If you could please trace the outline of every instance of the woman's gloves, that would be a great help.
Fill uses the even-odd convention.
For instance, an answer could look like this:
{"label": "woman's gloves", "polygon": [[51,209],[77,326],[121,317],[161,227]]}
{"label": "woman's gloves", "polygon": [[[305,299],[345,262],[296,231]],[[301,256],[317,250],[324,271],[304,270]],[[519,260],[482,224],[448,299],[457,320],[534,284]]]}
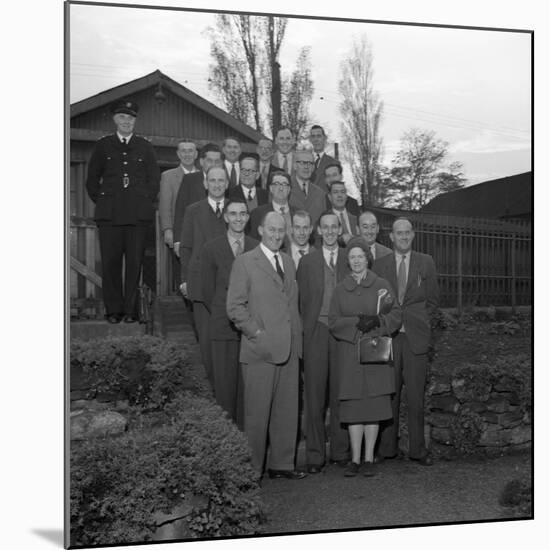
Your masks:
{"label": "woman's gloves", "polygon": [[380,326],[380,320],[377,315],[373,315],[359,314],[359,320],[356,326],[359,331],[366,333]]}

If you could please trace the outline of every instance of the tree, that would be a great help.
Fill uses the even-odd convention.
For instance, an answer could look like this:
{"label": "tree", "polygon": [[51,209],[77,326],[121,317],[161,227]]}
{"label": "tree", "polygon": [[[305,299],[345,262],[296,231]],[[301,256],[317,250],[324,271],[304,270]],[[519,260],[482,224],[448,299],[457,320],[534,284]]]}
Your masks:
{"label": "tree", "polygon": [[383,189],[378,176],[380,168],[379,161],[382,151],[382,139],[380,135],[380,126],[382,119],[383,103],[374,88],[373,56],[371,47],[364,34],[360,39],[355,41],[347,58],[342,61],[340,68],[339,90],[342,97],[340,105],[340,113],[342,117],[341,130],[344,153],[344,158],[350,165],[354,181],[360,191],[363,205],[379,205],[382,201]]}
{"label": "tree", "polygon": [[286,30],[288,19],[269,16],[231,15],[221,14],[216,16],[215,26],[208,29],[211,42],[211,51],[212,63],[210,67],[209,88],[214,91],[228,112],[243,122],[252,125],[260,132],[270,127],[272,134],[283,124],[299,128],[307,121],[307,113],[313,92],[308,48],[303,48],[300,52],[294,72],[287,78],[281,77],[281,67],[278,61]]}
{"label": "tree", "polygon": [[434,131],[412,128],[402,136],[399,150],[392,161],[391,176],[386,182],[388,186],[389,203],[393,206],[409,210],[419,209],[440,193],[455,190],[461,188],[466,180],[462,171],[462,163],[454,162],[446,166],[444,163],[448,153],[448,143],[436,137]]}

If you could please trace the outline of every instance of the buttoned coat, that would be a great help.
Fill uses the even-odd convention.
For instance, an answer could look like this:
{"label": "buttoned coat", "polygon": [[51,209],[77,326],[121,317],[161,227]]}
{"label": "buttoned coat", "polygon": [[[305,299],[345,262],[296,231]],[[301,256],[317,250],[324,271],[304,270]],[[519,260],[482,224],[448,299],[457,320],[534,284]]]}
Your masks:
{"label": "buttoned coat", "polygon": [[[294,160],[296,151],[292,149],[287,155],[287,164],[289,169],[287,172],[293,177],[295,173]],[[275,168],[283,169],[282,163],[280,166],[279,164],[278,153],[276,150],[272,158],[271,163]]]}
{"label": "buttoned coat", "polygon": [[[434,261],[431,256],[411,250],[409,270],[405,295],[401,306],[403,323],[405,331],[405,335],[414,354],[423,354],[427,352],[431,343],[431,320],[437,309],[439,298],[439,289]],[[391,253],[381,258],[375,259],[372,270],[388,281],[391,286],[391,291],[397,297],[397,272],[395,254]]]}
{"label": "buttoned coat", "polygon": [[312,224],[314,227],[321,215],[326,209],[326,195],[319,187],[309,182],[307,197],[304,193],[295,176],[291,177],[291,192],[289,198],[289,204],[296,210],[304,210],[308,212],[312,219]]}
{"label": "buttoned coat", "polygon": [[169,169],[161,173],[159,200],[159,208],[160,230],[163,231],[174,228],[174,214],[176,206],[176,201],[178,193],[184,174],[181,164],[177,168]]}
{"label": "buttoned coat", "polygon": [[[328,188],[325,182],[325,169],[328,165],[337,161],[335,158],[325,153],[321,158],[318,166],[315,170],[311,178],[312,182],[319,187],[326,193],[328,192]],[[313,151],[314,158],[316,157],[316,153]]]}
{"label": "buttoned coat", "polygon": [[181,281],[187,283],[187,291],[189,299],[193,301],[202,301],[202,284],[201,263],[202,249],[206,242],[226,233],[226,226],[223,216],[217,217],[207,199],[188,205],[184,218],[181,233],[179,237],[180,247]]}
{"label": "buttoned coat", "polygon": [[[244,363],[264,362],[276,365],[286,363],[292,352],[301,358],[302,353],[302,325],[298,310],[298,289],[295,276],[294,262],[286,253],[279,252],[283,264],[284,282],[279,276],[259,245],[256,248],[235,258],[231,272],[227,297],[227,313],[230,319],[242,333],[240,355],[240,361]],[[261,334],[256,335],[259,329]]]}
{"label": "buttoned coat", "polygon": [[390,335],[398,330],[401,324],[401,310],[388,282],[369,270],[365,278],[358,284],[352,276],[348,275],[336,286],[332,298],[329,313],[329,329],[339,343],[337,353],[340,372],[339,398],[343,400],[391,394],[395,389],[393,366],[386,364],[378,365],[360,364],[358,358],[358,341],[361,334],[356,327],[360,314],[377,315],[378,290],[386,289],[392,301],[389,311],[381,315],[382,322],[380,327],[372,331],[367,335]]}
{"label": "buttoned coat", "polygon": [[133,135],[127,144],[123,145],[115,133],[102,138],[96,143],[89,162],[86,186],[90,198],[96,205],[94,218],[98,226],[105,225],[148,225],[154,220],[154,209],[153,204],[158,195],[160,174],[155,153],[152,144],[141,136]]}
{"label": "buttoned coat", "polygon": [[[247,201],[242,186],[238,184],[238,186],[231,188],[228,192],[228,199],[236,198]],[[267,204],[268,200],[268,193],[266,190],[256,187],[255,187],[258,206],[262,205]]]}
{"label": "buttoned coat", "polygon": [[375,256],[374,260],[376,260],[388,255],[390,255],[394,252],[389,248],[377,242],[374,243],[375,247]]}
{"label": "buttoned coat", "polygon": [[184,175],[176,197],[173,222],[174,241],[178,243],[183,223],[183,219],[187,206],[204,199],[207,197],[207,190],[204,183],[204,173],[200,171]]}
{"label": "buttoned coat", "polygon": [[[204,245],[201,258],[202,290],[203,301],[210,313],[209,326],[211,340],[240,340],[240,334],[234,324],[229,320],[226,310],[227,293],[232,265],[235,259],[234,252],[230,245],[227,234],[223,234],[209,241]],[[260,243],[245,235],[244,240],[244,253],[253,249]]]}

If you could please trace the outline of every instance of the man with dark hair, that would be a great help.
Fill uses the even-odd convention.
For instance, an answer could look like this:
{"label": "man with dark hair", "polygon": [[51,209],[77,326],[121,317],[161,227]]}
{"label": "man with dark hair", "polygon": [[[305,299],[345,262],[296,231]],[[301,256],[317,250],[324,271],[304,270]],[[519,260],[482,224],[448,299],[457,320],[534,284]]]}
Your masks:
{"label": "man with dark hair", "polygon": [[268,212],[275,211],[281,214],[285,220],[287,229],[287,234],[290,234],[291,219],[294,209],[290,206],[288,201],[291,183],[289,174],[279,169],[275,169],[271,174],[268,182],[269,190],[271,194],[272,200],[266,204],[261,205],[251,212],[249,224],[249,235],[253,238],[258,240],[261,238],[258,229],[261,224],[262,220]]}
{"label": "man with dark hair", "polygon": [[[322,183],[320,186],[322,189],[326,188],[327,194],[326,205],[327,209],[331,209],[332,206],[329,200],[328,193],[329,193],[331,184],[335,181],[343,181],[343,169],[341,164],[337,161],[335,161],[325,166],[324,172],[325,176],[324,181],[324,188]],[[360,209],[356,200],[348,195],[346,202],[346,209],[356,217],[360,215]]]}
{"label": "man with dark hair", "polygon": [[331,460],[344,465],[349,458],[349,440],[347,430],[341,427],[339,418],[338,377],[336,354],[336,341],[328,329],[328,314],[330,301],[335,287],[349,271],[345,254],[338,246],[338,238],[342,231],[338,217],[334,212],[328,211],[321,215],[317,230],[322,240],[322,246],[300,260],[297,276],[299,291],[299,302],[304,328],[304,380],[306,433],[306,461],[309,473],[319,473],[325,464],[325,416],[328,390],[328,401],[330,409],[330,450]]}
{"label": "man with dark hair", "polygon": [[330,191],[328,195],[328,199],[332,206],[332,210],[337,216],[340,222],[342,231],[339,240],[339,244],[345,246],[352,237],[357,234],[357,217],[352,214],[346,209],[347,199],[347,193],[345,183],[342,181],[336,181],[331,183]]}
{"label": "man with dark hair", "polygon": [[223,216],[228,228],[226,233],[207,242],[203,248],[201,269],[202,279],[202,297],[209,314],[209,328],[215,398],[219,404],[229,415],[239,428],[243,430],[243,395],[242,374],[239,369],[240,333],[227,317],[226,308],[227,291],[231,269],[234,259],[244,252],[248,252],[258,245],[257,241],[245,235],[244,231],[249,217],[247,202],[239,198],[229,199],[225,204]]}
{"label": "man with dark hair", "polygon": [[326,209],[325,198],[325,193],[317,186],[311,183],[311,177],[314,166],[313,155],[311,151],[306,149],[300,149],[295,152],[295,174],[291,179],[291,194],[289,200],[290,205],[297,210],[301,209],[305,210],[310,214],[313,226],[317,223],[321,213]]}
{"label": "man with dark hair", "polygon": [[[251,449],[252,466],[261,479],[267,454],[268,475],[273,478],[302,479],[306,474],[295,471],[295,459],[298,419],[298,361],[302,353],[302,328],[298,308],[298,290],[295,278],[295,269],[291,257],[279,251],[286,234],[285,221],[282,215],[276,212],[267,212],[259,229],[261,237],[261,244],[251,251],[238,256],[233,263],[227,297],[227,313],[229,318],[242,333],[240,355],[244,386],[244,429]],[[268,439],[270,448],[266,454]]]}
{"label": "man with dark hair", "polygon": [[[154,221],[154,202],[158,194],[160,174],[154,149],[150,142],[133,133],[139,106],[132,101],[122,100],[112,105],[113,120],[116,127],[116,133],[103,137],[96,143],[89,162],[86,187],[91,200],[96,204],[94,218],[98,227],[102,267],[102,285],[107,321],[111,323],[138,321],[138,285],[144,256],[146,231]],[[123,258],[125,266],[124,281],[122,272]]]}
{"label": "man with dark hair", "polygon": [[432,465],[433,461],[425,445],[424,432],[424,396],[428,364],[428,355],[431,345],[431,321],[438,307],[439,290],[435,266],[432,257],[412,250],[414,234],[411,222],[405,218],[397,218],[393,224],[390,237],[393,244],[393,253],[376,260],[373,266],[373,271],[390,283],[393,295],[397,296],[402,313],[403,324],[399,332],[393,339],[393,355],[396,391],[392,398],[393,419],[381,424],[380,441],[376,460],[380,462],[387,458],[394,458],[398,452],[399,414],[402,384],[406,385],[408,413],[409,458],[424,466]]}
{"label": "man with dark hair", "polygon": [[211,166],[222,166],[222,153],[220,149],[216,144],[208,143],[201,150],[199,156],[199,162],[201,166],[201,171],[190,174],[184,176],[177,194],[174,213],[174,251],[179,257],[179,249],[180,245],[179,240],[183,223],[183,219],[186,208],[191,204],[205,199],[207,195],[207,190],[206,173]]}
{"label": "man with dark hair", "polygon": [[194,163],[198,155],[196,146],[194,142],[186,139],[182,139],[177,143],[176,153],[180,163],[177,168],[166,170],[161,174],[159,199],[159,209],[160,229],[163,234],[165,244],[173,249],[174,239],[174,215],[176,204],[176,198],[184,176],[198,171]]}
{"label": "man with dark hair", "polygon": [[319,186],[323,191],[327,192],[324,179],[325,179],[325,175],[324,171],[326,166],[336,161],[335,158],[325,153],[327,137],[323,127],[319,125],[313,125],[310,130],[309,140],[313,147],[314,160],[315,164],[313,174],[311,178],[312,182]]}
{"label": "man with dark hair", "polygon": [[240,170],[239,163],[239,159],[242,150],[241,145],[238,139],[232,136],[224,138],[222,149],[224,161],[224,165],[228,178],[229,185],[227,189],[231,189],[237,186],[239,182]]}
{"label": "man with dark hair", "polygon": [[368,245],[372,256],[374,260],[381,258],[384,256],[392,254],[392,250],[376,241],[379,231],[379,225],[375,214],[371,211],[365,211],[359,216],[358,223],[358,229],[360,236],[364,238]]}
{"label": "man with dark hair", "polygon": [[232,189],[229,189],[229,199],[238,198],[247,202],[248,206],[248,211],[251,212],[260,205],[268,203],[268,192],[260,187],[256,187],[257,170],[258,162],[256,157],[252,154],[243,153],[240,159],[240,168],[239,172],[240,176],[239,184]]}
{"label": "man with dark hair", "polygon": [[313,227],[310,214],[304,210],[296,210],[292,216],[292,224],[290,234],[290,245],[286,251],[293,259],[296,269],[298,269],[300,259],[315,249],[310,244],[310,239]]}
{"label": "man with dark hair", "polygon": [[181,243],[181,281],[180,290],[183,296],[192,302],[193,310],[193,319],[201,352],[203,362],[210,384],[214,387],[211,356],[209,330],[209,314],[203,300],[202,291],[201,254],[206,242],[226,232],[225,224],[222,213],[225,205],[225,193],[227,186],[227,176],[222,166],[212,166],[206,171],[208,197],[188,206],[186,210],[179,239]]}
{"label": "man with dark hair", "polygon": [[267,139],[260,139],[256,149],[259,159],[258,175],[256,185],[264,190],[268,190],[268,180],[271,173],[275,167],[273,166],[272,161],[274,153],[273,150],[273,144],[271,140]]}
{"label": "man with dark hair", "polygon": [[293,149],[296,142],[291,130],[287,127],[281,127],[277,132],[275,138],[276,151],[271,162],[275,166],[292,175],[295,169],[294,162],[294,156]]}

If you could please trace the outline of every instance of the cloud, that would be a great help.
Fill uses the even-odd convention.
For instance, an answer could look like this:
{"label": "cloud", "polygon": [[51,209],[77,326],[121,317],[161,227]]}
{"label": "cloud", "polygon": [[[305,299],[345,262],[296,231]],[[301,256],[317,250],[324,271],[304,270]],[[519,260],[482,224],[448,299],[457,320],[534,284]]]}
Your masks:
{"label": "cloud", "polygon": [[481,130],[469,138],[452,143],[449,148],[449,151],[454,154],[467,153],[496,153],[531,149],[531,141],[529,137],[522,138],[518,136],[517,138],[488,130]]}

